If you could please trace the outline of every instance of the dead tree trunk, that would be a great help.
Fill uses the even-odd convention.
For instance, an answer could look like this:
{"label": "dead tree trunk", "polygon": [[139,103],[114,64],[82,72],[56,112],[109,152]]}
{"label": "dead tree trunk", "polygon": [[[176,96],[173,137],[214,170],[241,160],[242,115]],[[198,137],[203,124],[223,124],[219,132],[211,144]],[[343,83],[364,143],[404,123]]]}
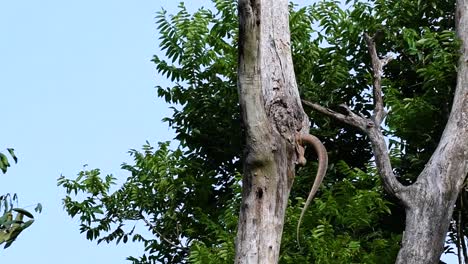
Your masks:
{"label": "dead tree trunk", "polygon": [[458,64],[457,86],[450,116],[438,146],[425,168],[415,183],[402,193],[402,198],[406,206],[406,225],[401,248],[396,263],[437,263],[443,250],[444,241],[452,215],[453,208],[468,171],[468,0],[457,0],[456,19],[457,35],[462,40],[460,58]]}
{"label": "dead tree trunk", "polygon": [[457,0],[456,19],[457,35],[462,41],[458,66],[457,85],[450,116],[438,146],[415,183],[409,186],[404,186],[398,182],[393,172],[386,144],[380,127],[385,115],[383,106],[381,84],[382,70],[391,58],[380,59],[377,54],[373,38],[365,35],[366,40],[372,60],[374,99],[374,112],[372,118],[366,118],[351,111],[347,106],[343,105],[346,114],[338,113],[314,103],[304,101],[304,103],[317,111],[358,128],[367,134],[371,142],[378,170],[386,191],[398,198],[406,208],[406,224],[401,248],[396,261],[399,264],[425,264],[438,263],[443,250],[444,242],[451,218],[455,202],[468,172],[468,0]]}
{"label": "dead tree trunk", "polygon": [[240,25],[239,32],[238,88],[242,115],[246,136],[242,200],[236,244],[236,256],[235,263],[265,263],[272,264],[278,262],[285,210],[295,173],[295,165],[298,158],[295,138],[298,133],[309,133],[309,121],[302,108],[295,78],[290,47],[290,35],[288,17],[288,0],[239,0],[238,8]]}

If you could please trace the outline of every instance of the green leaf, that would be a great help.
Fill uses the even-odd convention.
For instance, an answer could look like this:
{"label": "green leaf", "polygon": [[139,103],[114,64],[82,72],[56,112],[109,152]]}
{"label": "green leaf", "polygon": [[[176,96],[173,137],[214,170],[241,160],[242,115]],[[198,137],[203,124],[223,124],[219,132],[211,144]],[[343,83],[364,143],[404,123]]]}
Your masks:
{"label": "green leaf", "polygon": [[40,203],[38,203],[35,208],[34,210],[39,213],[43,212],[42,211],[42,204]]}
{"label": "green leaf", "polygon": [[14,160],[16,164],[18,160],[15,154],[14,153],[14,149],[12,148],[7,148],[7,150]]}
{"label": "green leaf", "polygon": [[6,155],[2,153],[0,153],[0,164],[2,164],[0,168],[2,169],[3,173],[6,173],[7,169],[7,167],[11,167],[10,166],[8,159]]}
{"label": "green leaf", "polygon": [[7,172],[7,168],[5,164],[0,160],[0,170],[5,174]]}
{"label": "green leaf", "polygon": [[30,212],[21,208],[13,208],[12,211],[14,211],[18,213],[20,213],[28,217],[33,219],[34,217]]}

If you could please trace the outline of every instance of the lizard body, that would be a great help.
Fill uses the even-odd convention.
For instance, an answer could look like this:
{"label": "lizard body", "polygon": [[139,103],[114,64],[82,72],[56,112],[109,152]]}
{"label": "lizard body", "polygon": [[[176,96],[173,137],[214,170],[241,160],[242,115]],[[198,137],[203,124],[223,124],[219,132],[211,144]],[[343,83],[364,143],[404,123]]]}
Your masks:
{"label": "lizard body", "polygon": [[328,157],[327,152],[324,146],[318,138],[312,135],[308,134],[302,134],[297,137],[298,155],[298,160],[299,165],[305,165],[304,148],[303,144],[306,143],[312,145],[317,154],[318,158],[318,167],[315,179],[313,185],[303,208],[298,222],[297,229],[297,240],[299,245],[299,231],[302,220],[304,216],[305,212],[313,199],[319,188],[322,182],[327,170],[328,164]]}

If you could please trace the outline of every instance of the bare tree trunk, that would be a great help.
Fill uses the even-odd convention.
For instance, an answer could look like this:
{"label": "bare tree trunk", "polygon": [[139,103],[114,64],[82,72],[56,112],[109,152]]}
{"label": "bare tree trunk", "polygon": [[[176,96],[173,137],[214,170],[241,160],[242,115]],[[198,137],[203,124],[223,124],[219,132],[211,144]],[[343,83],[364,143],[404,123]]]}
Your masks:
{"label": "bare tree trunk", "polygon": [[415,183],[411,185],[401,198],[406,206],[406,225],[402,243],[402,247],[398,255],[397,263],[438,263],[443,247],[455,203],[468,171],[468,0],[457,0],[456,19],[457,34],[462,42],[458,69],[457,86],[450,116],[442,137],[436,150]]}
{"label": "bare tree trunk", "polygon": [[285,210],[295,173],[295,166],[299,159],[295,138],[298,133],[309,133],[309,121],[302,108],[295,78],[290,47],[290,37],[287,0],[239,0],[239,48],[238,81],[239,97],[246,136],[242,201],[237,234],[235,263],[266,263],[270,264],[278,262]]}
{"label": "bare tree trunk", "polygon": [[[427,178],[434,182],[425,182],[419,180],[405,191],[406,211],[406,224],[402,242],[402,246],[398,255],[396,263],[438,263],[443,250],[446,235],[450,222],[455,202],[457,198],[458,192],[457,188],[438,183],[437,178],[443,178],[446,173],[442,172],[438,172],[427,177]],[[422,175],[418,176],[426,178]]]}

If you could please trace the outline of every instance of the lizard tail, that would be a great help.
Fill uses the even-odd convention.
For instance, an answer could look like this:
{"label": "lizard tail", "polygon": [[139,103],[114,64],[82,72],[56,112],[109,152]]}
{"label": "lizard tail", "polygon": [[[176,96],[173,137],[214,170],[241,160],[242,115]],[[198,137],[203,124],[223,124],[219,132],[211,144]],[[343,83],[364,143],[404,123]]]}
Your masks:
{"label": "lizard tail", "polygon": [[304,216],[305,212],[313,199],[319,188],[322,182],[327,170],[328,164],[328,157],[327,152],[324,146],[318,138],[312,135],[308,134],[300,135],[300,144],[305,143],[312,145],[317,154],[318,158],[318,167],[315,179],[312,187],[301,213],[297,226],[297,241],[300,248],[299,232],[302,220]]}

